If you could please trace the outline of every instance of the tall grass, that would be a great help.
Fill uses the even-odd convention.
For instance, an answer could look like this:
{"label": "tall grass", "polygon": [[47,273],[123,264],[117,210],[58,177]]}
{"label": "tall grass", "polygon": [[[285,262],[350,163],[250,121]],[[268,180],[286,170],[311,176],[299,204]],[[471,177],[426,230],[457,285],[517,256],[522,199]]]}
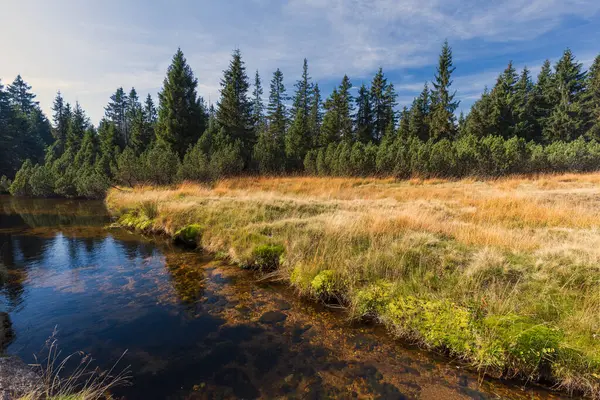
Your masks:
{"label": "tall grass", "polygon": [[40,359],[36,356],[36,363],[32,366],[41,378],[38,387],[34,389],[21,398],[21,400],[90,400],[111,399],[110,390],[116,387],[129,384],[131,378],[129,366],[124,368],[116,373],[116,369],[126,352],[122,354],[108,371],[103,371],[92,365],[94,360],[89,354],[78,352],[64,356],[59,347],[55,329],[51,337],[46,341],[44,358]]}
{"label": "tall grass", "polygon": [[[296,178],[237,178],[220,181],[209,187],[188,183],[173,187],[142,187],[109,193],[106,203],[124,226],[174,235],[183,233],[206,250],[227,256],[233,263],[259,268],[290,282],[301,294],[343,304],[353,318],[374,317],[388,326],[392,333],[463,358],[482,370],[500,376],[520,376],[527,379],[552,379],[565,390],[577,390],[592,396],[600,397],[600,201],[600,173],[512,177],[486,181],[361,179],[300,177]],[[148,217],[147,204],[152,204],[153,217]]]}

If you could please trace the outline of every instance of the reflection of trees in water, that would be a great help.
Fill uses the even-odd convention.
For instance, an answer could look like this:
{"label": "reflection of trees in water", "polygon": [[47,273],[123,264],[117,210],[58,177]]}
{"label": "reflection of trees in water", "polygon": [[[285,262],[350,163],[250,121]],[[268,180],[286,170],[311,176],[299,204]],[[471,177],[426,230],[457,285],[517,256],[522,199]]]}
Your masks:
{"label": "reflection of trees in water", "polygon": [[24,286],[23,284],[27,277],[25,269],[16,265],[15,260],[15,256],[16,252],[19,247],[19,241],[14,237],[10,235],[0,235],[0,293],[5,296],[10,307],[14,307],[22,302],[22,296],[24,292]]}
{"label": "reflection of trees in water", "polygon": [[[55,227],[69,225],[92,225],[97,226],[105,224],[108,220],[108,215],[104,206],[101,202],[72,200],[19,198],[2,196],[0,199],[0,208],[3,220],[0,224],[0,227],[13,227],[25,224],[31,228],[48,227]],[[15,221],[15,215],[21,218],[22,224]]]}
{"label": "reflection of trees in water", "polygon": [[181,301],[185,303],[192,303],[199,299],[201,295],[201,291],[204,280],[204,272],[200,264],[196,255],[191,254],[172,252],[174,253],[166,253],[166,266],[170,273],[173,287]]}

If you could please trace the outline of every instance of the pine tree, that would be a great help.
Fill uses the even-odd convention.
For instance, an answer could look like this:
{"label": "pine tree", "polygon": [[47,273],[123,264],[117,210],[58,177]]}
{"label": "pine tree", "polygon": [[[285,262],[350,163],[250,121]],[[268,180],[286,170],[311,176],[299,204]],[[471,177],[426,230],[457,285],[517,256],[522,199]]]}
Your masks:
{"label": "pine tree", "polygon": [[383,138],[386,130],[390,124],[390,120],[394,118],[394,114],[393,110],[396,104],[396,96],[393,85],[388,84],[387,80],[384,75],[382,68],[379,68],[371,84],[370,95],[370,102],[373,115],[372,119],[373,123],[373,138],[377,143]]}
{"label": "pine tree", "polygon": [[167,71],[159,97],[158,119],[156,129],[156,136],[159,141],[167,145],[177,153],[182,158],[190,145],[194,145],[207,127],[207,119],[202,98],[197,96],[197,81],[181,50],[179,48],[173,57],[172,62]]}
{"label": "pine tree", "polygon": [[363,83],[359,89],[356,101],[357,110],[355,123],[356,129],[356,140],[365,143],[370,143],[373,139],[373,113],[371,108],[370,95],[368,90]]}
{"label": "pine tree", "polygon": [[242,148],[242,153],[247,166],[249,159],[251,150],[255,142],[256,135],[253,127],[252,110],[252,103],[248,98],[248,94],[249,84],[241,54],[239,50],[234,50],[228,69],[224,71],[224,76],[221,82],[221,98],[217,105],[216,120],[227,141],[239,141]]}
{"label": "pine tree", "polygon": [[454,113],[459,105],[459,101],[454,101],[456,92],[450,94],[450,87],[452,84],[451,76],[455,69],[453,66],[452,51],[447,41],[445,41],[440,55],[437,70],[433,84],[434,88],[432,94],[432,112],[431,119],[430,136],[435,139],[451,138],[456,134],[455,118]]}

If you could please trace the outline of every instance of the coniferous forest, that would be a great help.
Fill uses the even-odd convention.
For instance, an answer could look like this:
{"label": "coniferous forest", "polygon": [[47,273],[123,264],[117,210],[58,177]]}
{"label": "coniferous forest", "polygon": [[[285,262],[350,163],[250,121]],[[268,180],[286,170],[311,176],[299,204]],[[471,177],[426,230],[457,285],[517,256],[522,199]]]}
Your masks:
{"label": "coniferous forest", "polygon": [[[168,69],[156,106],[151,96],[141,97],[133,87],[129,92],[119,87],[106,105],[104,118],[94,127],[79,104],[68,104],[59,91],[53,103],[51,121],[42,112],[29,85],[19,76],[10,84],[0,86],[0,190],[24,196],[102,197],[110,185],[132,185],[140,183],[167,184],[185,180],[206,181],[241,174],[306,174],[328,176],[462,177],[467,176],[496,176],[519,173],[586,171],[600,169],[600,55],[587,72],[568,48],[554,65],[547,60],[535,78],[527,68],[517,72],[510,61],[491,89],[486,88],[467,115],[455,115],[459,104],[452,86],[453,62],[451,49],[446,41],[442,48],[434,77],[408,107],[398,110],[395,89],[380,68],[368,86],[364,84],[355,91],[348,76],[344,76],[328,97],[323,99],[318,85],[310,77],[308,63],[304,59],[303,72],[290,91],[286,90],[283,73],[277,68],[266,87],[258,72],[249,78],[240,51],[236,50],[221,80],[221,96],[216,105],[208,105],[196,90],[198,82],[182,51],[177,50]],[[264,104],[265,89],[269,100]]]}

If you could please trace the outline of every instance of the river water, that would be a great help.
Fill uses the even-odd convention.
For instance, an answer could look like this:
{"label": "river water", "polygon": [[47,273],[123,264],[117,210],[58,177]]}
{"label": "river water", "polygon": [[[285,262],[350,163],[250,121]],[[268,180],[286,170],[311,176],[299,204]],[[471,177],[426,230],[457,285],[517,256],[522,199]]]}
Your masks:
{"label": "river water", "polygon": [[126,351],[116,370],[129,366],[132,372],[131,385],[113,389],[113,395],[127,399],[328,398],[441,399],[508,399],[559,398],[548,391],[480,378],[452,360],[416,349],[392,339],[377,326],[348,323],[343,313],[299,298],[285,285],[263,282],[253,273],[223,264],[197,252],[185,251],[160,238],[148,238],[110,227],[110,219],[102,203],[91,201],[23,199],[0,196],[0,311],[9,313],[14,336],[5,351],[31,363],[35,361],[34,354],[43,359],[45,341],[55,332],[63,356],[80,351],[92,356],[97,366],[107,369]]}

